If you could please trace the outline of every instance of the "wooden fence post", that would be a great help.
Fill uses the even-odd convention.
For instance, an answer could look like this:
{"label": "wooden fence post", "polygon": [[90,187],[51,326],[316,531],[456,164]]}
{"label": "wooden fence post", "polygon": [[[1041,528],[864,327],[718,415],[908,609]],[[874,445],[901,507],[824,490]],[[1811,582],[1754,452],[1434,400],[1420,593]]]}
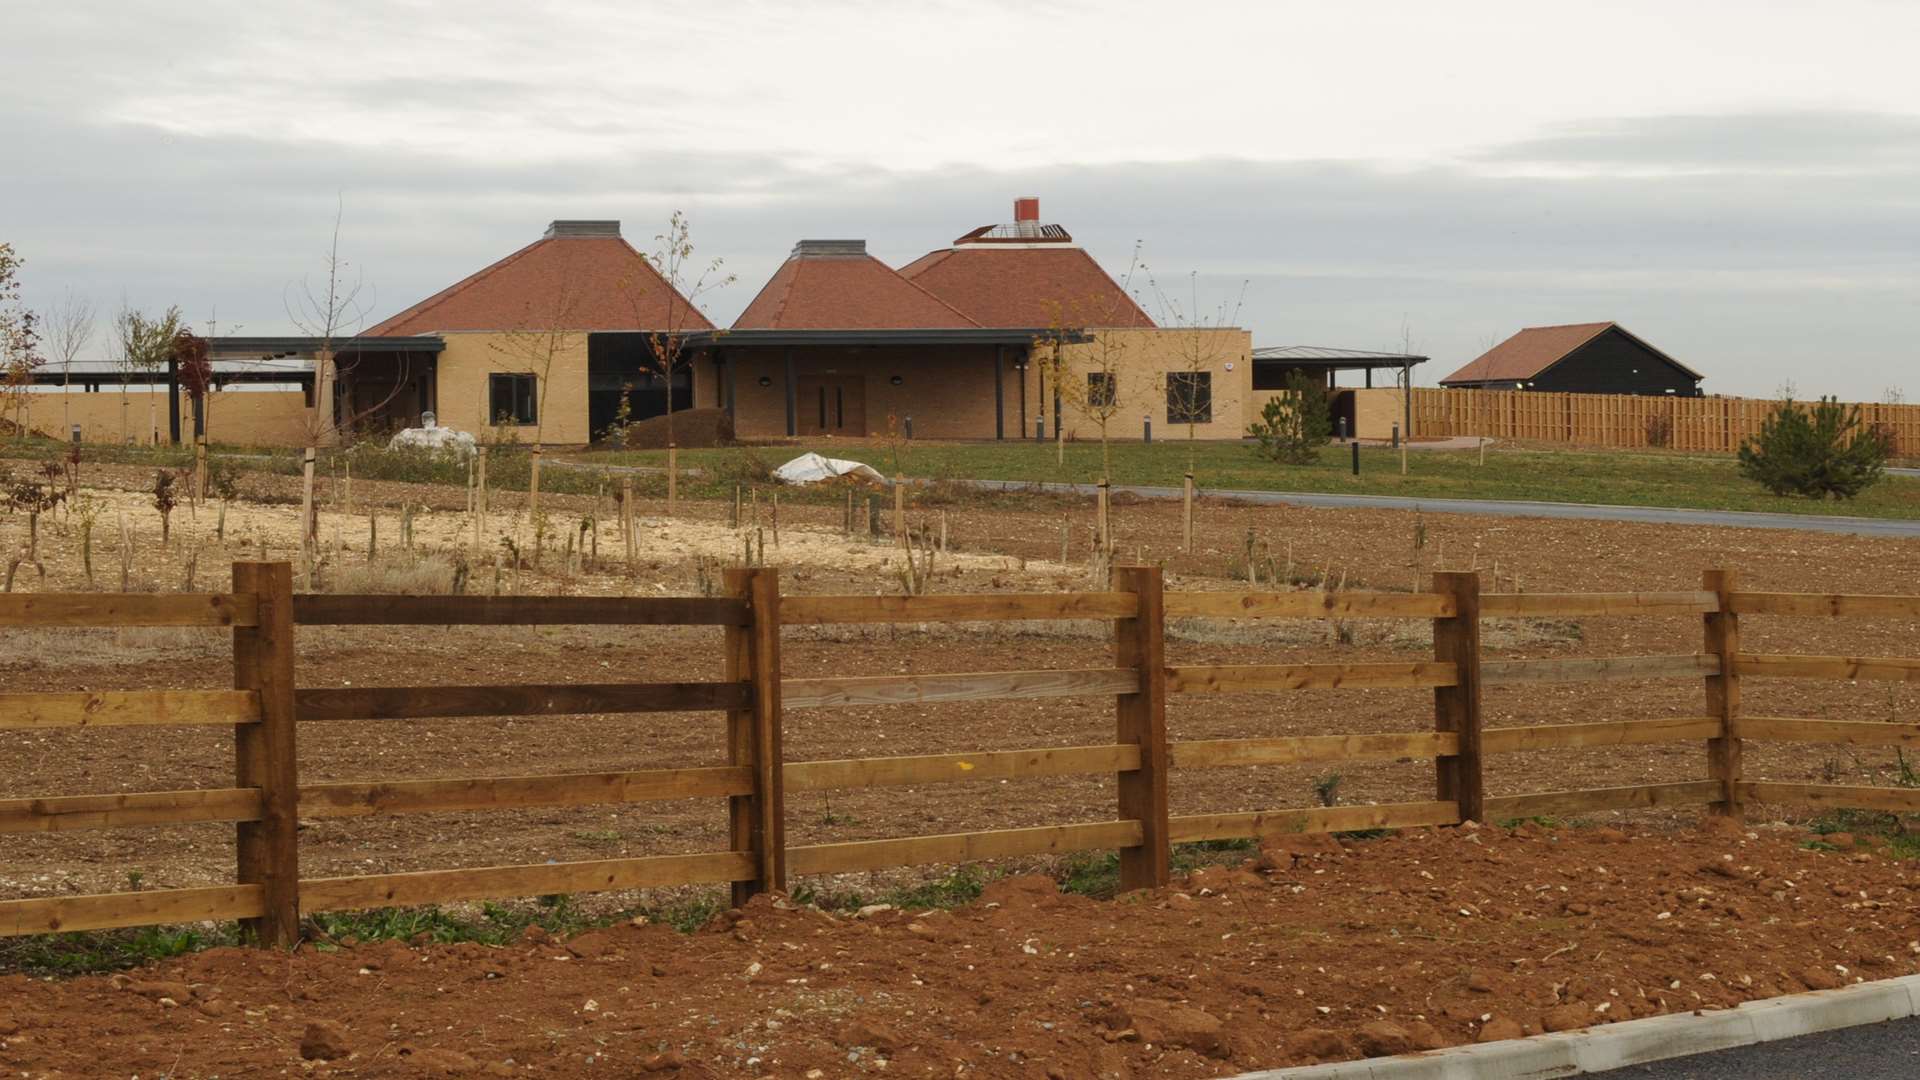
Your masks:
{"label": "wooden fence post", "polygon": [[1743,750],[1737,723],[1740,706],[1740,686],[1735,664],[1740,645],[1738,617],[1731,609],[1731,595],[1737,588],[1736,572],[1731,570],[1713,569],[1704,572],[1702,588],[1717,595],[1717,610],[1704,615],[1704,652],[1719,657],[1719,673],[1704,677],[1707,714],[1720,724],[1720,735],[1707,741],[1707,754],[1710,777],[1722,785],[1721,798],[1710,804],[1710,810],[1739,820],[1743,815],[1738,786],[1741,779]]}
{"label": "wooden fence post", "polygon": [[750,766],[753,776],[753,793],[729,798],[731,849],[754,853],[755,878],[732,883],[732,903],[737,907],[756,893],[785,890],[784,765],[781,744],[780,656],[779,651],[779,594],[777,569],[764,567],[726,569],[727,593],[748,600],[749,624],[726,627],[725,671],[727,680],[751,682],[753,690],[750,707],[728,713],[729,764]]}
{"label": "wooden fence post", "polygon": [[1436,758],[1437,800],[1457,802],[1461,821],[1483,821],[1485,797],[1481,736],[1480,580],[1476,572],[1438,572],[1433,575],[1433,592],[1454,598],[1456,615],[1433,620],[1434,653],[1436,661],[1454,664],[1457,674],[1456,685],[1434,688],[1435,731],[1458,733],[1459,753]]}
{"label": "wooden fence post", "polygon": [[1140,768],[1117,774],[1119,818],[1141,822],[1142,840],[1139,847],[1120,850],[1119,887],[1122,891],[1167,885],[1170,875],[1168,752],[1165,710],[1166,688],[1162,575],[1160,567],[1116,567],[1110,572],[1114,591],[1132,592],[1139,598],[1136,616],[1115,620],[1115,666],[1139,671],[1139,692],[1117,695],[1117,743],[1139,745]]}
{"label": "wooden fence post", "polygon": [[257,626],[233,628],[235,688],[258,691],[261,703],[260,723],[235,725],[236,787],[261,789],[262,819],[237,824],[237,882],[263,886],[265,907],[262,917],[243,920],[243,932],[260,946],[291,948],[299,940],[299,874],[297,828],[298,781],[295,742],[292,570],[290,563],[233,563],[233,593],[257,597]]}

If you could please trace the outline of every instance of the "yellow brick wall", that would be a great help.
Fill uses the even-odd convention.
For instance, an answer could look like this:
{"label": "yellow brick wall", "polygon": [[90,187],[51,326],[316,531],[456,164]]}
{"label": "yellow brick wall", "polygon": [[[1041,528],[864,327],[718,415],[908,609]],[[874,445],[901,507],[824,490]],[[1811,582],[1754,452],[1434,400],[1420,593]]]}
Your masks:
{"label": "yellow brick wall", "polygon": [[[1142,417],[1150,417],[1155,438],[1187,438],[1188,424],[1168,422],[1166,386],[1169,373],[1199,370],[1211,373],[1212,403],[1211,422],[1193,425],[1192,436],[1200,440],[1240,439],[1257,408],[1249,413],[1252,396],[1251,332],[1235,328],[1205,329],[1097,330],[1093,342],[1065,347],[1065,361],[1075,386],[1085,388],[1088,372],[1110,368],[1115,370],[1118,407],[1109,420],[1109,438],[1139,439],[1143,433]],[[1070,437],[1088,439],[1098,438],[1099,422],[1087,410],[1065,402],[1066,427]],[[1051,412],[1047,432],[1052,433]]]}
{"label": "yellow brick wall", "polygon": [[[25,424],[30,429],[65,442],[72,424],[80,425],[84,443],[149,444],[156,430],[161,444],[170,437],[165,386],[126,390],[33,392],[26,394]],[[207,436],[210,442],[240,446],[304,446],[312,418],[301,391],[213,390],[207,401]],[[184,392],[180,404],[182,442],[191,441],[193,409]]]}
{"label": "yellow brick wall", "polygon": [[[798,376],[816,373],[861,379],[867,434],[883,431],[890,413],[902,418],[913,416],[915,438],[992,439],[996,435],[993,384],[994,352],[992,346],[945,346],[840,349],[800,348],[795,353]],[[785,351],[781,347],[727,349],[727,363],[735,366],[735,431],[742,438],[779,438],[786,432]],[[1009,346],[1003,366],[1005,433],[1008,438],[1019,437],[1019,375],[1014,366],[1016,350]],[[703,407],[712,403],[711,366],[704,373],[705,382],[696,381],[696,403]],[[896,374],[903,380],[897,387],[891,381]],[[797,403],[803,411],[809,402]]]}
{"label": "yellow brick wall", "polygon": [[1354,397],[1355,437],[1365,439],[1391,439],[1393,424],[1403,424],[1405,397],[1398,388],[1359,388],[1350,391]]}
{"label": "yellow brick wall", "polygon": [[438,362],[437,388],[437,423],[481,436],[489,433],[491,417],[487,416],[489,376],[494,373],[533,373],[538,379],[540,428],[531,425],[503,429],[511,440],[530,444],[537,437],[546,445],[582,445],[589,442],[587,335],[583,333],[565,335],[548,365],[544,337],[476,332],[472,333],[444,333],[445,348]]}

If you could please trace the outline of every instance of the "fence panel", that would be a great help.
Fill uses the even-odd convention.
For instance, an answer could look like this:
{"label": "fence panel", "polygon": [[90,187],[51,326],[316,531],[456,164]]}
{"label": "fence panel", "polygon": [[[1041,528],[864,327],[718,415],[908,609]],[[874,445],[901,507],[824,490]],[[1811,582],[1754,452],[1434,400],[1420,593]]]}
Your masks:
{"label": "fence panel", "polygon": [[[260,944],[290,945],[302,911],[688,884],[731,884],[735,900],[785,886],[787,876],[1086,850],[1118,850],[1123,888],[1166,884],[1172,844],[1285,833],[1449,825],[1463,821],[1703,804],[1737,815],[1745,802],[1780,801],[1920,813],[1920,792],[1746,779],[1741,770],[1744,739],[1866,746],[1920,747],[1920,725],[1739,715],[1742,677],[1920,681],[1920,659],[1741,653],[1738,616],[1920,618],[1920,597],[1739,592],[1731,571],[1708,571],[1699,590],[1600,594],[1480,594],[1477,574],[1437,574],[1429,594],[1223,592],[1162,595],[1158,568],[1119,567],[1110,592],[940,597],[781,597],[775,569],[729,569],[725,596],[710,598],[423,598],[434,602],[393,604],[393,597],[293,597],[289,565],[235,563],[232,593],[178,597],[25,597],[0,599],[0,625],[82,626],[121,616],[159,625],[226,626],[234,636],[234,689],[0,694],[0,730],[123,725],[234,725],[237,770],[233,787],[0,800],[0,835],[220,821],[236,823],[236,879],[233,885],[0,902],[0,935],[237,918]],[[723,630],[726,675],[719,682],[295,689],[293,640],[297,623],[514,625],[551,623],[708,625]],[[598,773],[298,784],[296,722],[697,710],[726,715],[728,755],[724,765]],[[729,850],[693,854],[300,879],[294,820],[625,803],[697,797],[727,799]],[[1112,668],[783,679],[779,632],[787,617],[804,624],[1097,618],[1115,623]],[[1113,743],[787,763],[781,748],[784,708],[1072,696],[1113,696],[1117,720]],[[1117,819],[786,847],[784,793],[1076,775],[1115,776]],[[1167,666],[1164,639],[1167,618],[1312,619],[1332,616],[1433,619],[1433,661]],[[1426,731],[1169,741],[1165,695],[1381,687],[1433,689],[1433,727]],[[1409,759],[1435,761],[1435,797],[1430,801],[1170,815],[1170,771]],[[1699,616],[1703,650],[1675,656],[1483,660],[1479,638],[1483,618],[1543,615]],[[1707,715],[1483,729],[1480,686],[1699,677],[1706,683]],[[1482,755],[1703,741],[1707,778],[1617,787],[1486,795]],[[1612,421],[1615,435],[1638,414],[1621,403],[1553,403],[1512,393],[1503,404],[1512,423],[1584,437]]]}
{"label": "fence panel", "polygon": [[[1415,388],[1411,405],[1414,434],[1422,438],[1471,437],[1552,442],[1608,448],[1660,447],[1686,451],[1732,453],[1745,440],[1756,436],[1775,402],[1765,399],[1722,397],[1659,397],[1643,395],[1574,394],[1537,391]],[[1896,457],[1920,457],[1920,404],[1860,403],[1861,423],[1881,428],[1891,439]]]}

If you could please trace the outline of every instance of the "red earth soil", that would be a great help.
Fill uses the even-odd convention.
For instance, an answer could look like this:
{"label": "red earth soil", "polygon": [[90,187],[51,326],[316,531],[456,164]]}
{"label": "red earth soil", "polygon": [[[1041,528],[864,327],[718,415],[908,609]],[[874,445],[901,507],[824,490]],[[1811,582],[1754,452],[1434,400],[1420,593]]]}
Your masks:
{"label": "red earth soil", "polygon": [[1200,1076],[1450,1045],[1736,1003],[1920,970],[1914,870],[1838,835],[1816,850],[1803,832],[1777,827],[1745,832],[1723,821],[1701,831],[1627,833],[1608,828],[1415,830],[1374,840],[1286,837],[1239,867],[1207,867],[1165,889],[1104,901],[1059,893],[1047,877],[1001,878],[974,904],[951,912],[884,910],[847,918],[765,896],[687,936],[658,925],[623,925],[560,943],[536,931],[512,946],[382,944],[284,954],[221,948],[125,975],[45,982],[17,976],[0,979],[0,1070],[22,1077],[838,1076],[865,1075],[1050,1078]]}

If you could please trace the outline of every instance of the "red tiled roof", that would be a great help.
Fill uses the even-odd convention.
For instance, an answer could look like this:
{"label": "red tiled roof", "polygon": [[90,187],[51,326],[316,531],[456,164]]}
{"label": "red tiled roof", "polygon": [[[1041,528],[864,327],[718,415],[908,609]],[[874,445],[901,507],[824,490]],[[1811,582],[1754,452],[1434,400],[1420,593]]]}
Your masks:
{"label": "red tiled roof", "polygon": [[732,325],[737,329],[903,329],[974,328],[981,325],[858,248],[858,254],[809,254],[804,242],[776,272]]}
{"label": "red tiled roof", "polygon": [[1440,381],[1442,385],[1465,382],[1523,381],[1534,377],[1616,324],[1605,322],[1525,328]]}
{"label": "red tiled roof", "polygon": [[1001,247],[967,243],[954,248],[934,251],[901,268],[901,274],[983,325],[1007,328],[1045,328],[1060,318],[1085,326],[1154,327],[1154,322],[1082,248],[1066,246]]}
{"label": "red tiled roof", "polygon": [[713,325],[661,277],[648,260],[622,238],[615,236],[550,236],[533,243],[365,331],[368,336],[403,336],[440,332],[566,329],[584,331],[707,330]]}

